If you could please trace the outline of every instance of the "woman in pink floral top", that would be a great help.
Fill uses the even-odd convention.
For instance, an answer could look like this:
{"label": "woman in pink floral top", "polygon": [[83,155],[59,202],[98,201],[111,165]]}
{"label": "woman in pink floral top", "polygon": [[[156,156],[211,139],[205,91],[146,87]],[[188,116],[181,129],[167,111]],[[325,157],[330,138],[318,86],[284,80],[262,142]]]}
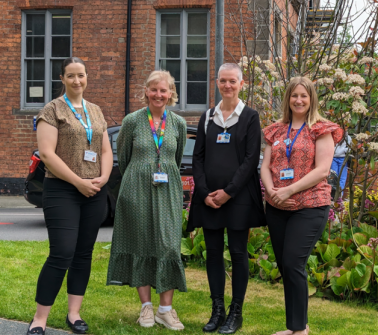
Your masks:
{"label": "woman in pink floral top", "polygon": [[342,139],[343,131],[339,126],[322,118],[318,112],[318,99],[313,83],[306,77],[296,77],[291,80],[287,88],[283,103],[283,118],[274,124],[264,129],[264,135],[267,144],[261,169],[261,178],[265,187],[266,211],[266,217],[278,267],[283,278],[285,295],[286,315],[286,325],[288,330],[275,333],[277,335],[307,335],[309,331],[307,324],[308,292],[306,265],[310,254],[326,225],[331,201],[331,188],[326,181],[333,158],[334,145]]}

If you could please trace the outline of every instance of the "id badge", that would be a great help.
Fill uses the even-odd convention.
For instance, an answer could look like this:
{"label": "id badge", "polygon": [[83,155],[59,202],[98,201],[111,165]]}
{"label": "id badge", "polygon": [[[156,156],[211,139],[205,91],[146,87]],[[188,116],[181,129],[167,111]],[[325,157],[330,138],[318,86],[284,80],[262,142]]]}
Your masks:
{"label": "id badge", "polygon": [[153,174],[153,183],[155,186],[159,184],[166,183],[168,183],[168,175],[166,173],[160,172],[158,172]]}
{"label": "id badge", "polygon": [[94,152],[90,150],[85,150],[84,160],[87,161],[95,163],[97,160],[97,153]]}
{"label": "id badge", "polygon": [[280,171],[280,180],[282,180],[293,179],[294,177],[294,170],[289,168],[285,169],[284,169]]}
{"label": "id badge", "polygon": [[216,143],[230,143],[230,140],[231,134],[227,133],[220,133],[222,134],[218,134]]}
{"label": "id badge", "polygon": [[284,141],[284,143],[287,145],[285,146],[289,146],[291,143],[292,142],[290,138],[286,138]]}

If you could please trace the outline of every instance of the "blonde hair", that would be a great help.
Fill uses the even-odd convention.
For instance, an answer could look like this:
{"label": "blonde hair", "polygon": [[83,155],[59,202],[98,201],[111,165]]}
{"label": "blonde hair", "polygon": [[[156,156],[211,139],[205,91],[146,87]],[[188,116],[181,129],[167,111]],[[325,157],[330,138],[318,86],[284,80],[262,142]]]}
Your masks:
{"label": "blonde hair", "polygon": [[326,121],[326,119],[321,116],[318,111],[318,99],[314,84],[310,79],[306,77],[302,77],[298,76],[291,79],[286,89],[284,97],[282,104],[282,110],[283,114],[282,119],[278,120],[283,123],[289,123],[292,119],[292,112],[290,108],[290,98],[293,92],[298,85],[302,85],[308,93],[310,97],[310,106],[308,112],[307,110],[306,123],[310,129],[317,121]]}
{"label": "blonde hair", "polygon": [[[161,81],[165,81],[168,83],[169,89],[171,93],[172,94],[167,103],[167,106],[175,106],[175,105],[178,100],[178,96],[176,91],[175,82],[174,78],[171,75],[169,71],[161,70],[156,70],[151,73],[147,79],[145,83],[145,88],[149,88],[152,83],[157,83]],[[143,90],[143,94],[140,100],[146,104],[148,105],[149,104],[149,100],[144,91]]]}

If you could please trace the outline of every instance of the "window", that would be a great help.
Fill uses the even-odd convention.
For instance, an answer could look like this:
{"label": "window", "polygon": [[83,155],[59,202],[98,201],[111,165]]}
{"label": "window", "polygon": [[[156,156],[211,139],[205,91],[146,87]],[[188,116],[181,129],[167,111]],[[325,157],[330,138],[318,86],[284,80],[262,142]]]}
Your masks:
{"label": "window", "polygon": [[274,16],[274,25],[273,44],[273,51],[274,57],[277,57],[282,55],[282,47],[281,20],[280,14],[276,12]]}
{"label": "window", "polygon": [[71,40],[72,32],[71,25],[71,11],[53,10],[45,11],[24,11],[22,14],[22,48],[21,81],[21,108],[43,107],[47,103],[58,96],[62,85],[59,77],[62,61],[66,58],[71,56],[72,43]]}
{"label": "window", "polygon": [[174,109],[189,110],[204,110],[208,108],[209,46],[209,12],[201,10],[184,10],[182,11],[170,11],[158,12],[157,19],[157,38],[156,69],[161,69],[168,70],[175,79],[176,88],[179,96],[179,101]]}

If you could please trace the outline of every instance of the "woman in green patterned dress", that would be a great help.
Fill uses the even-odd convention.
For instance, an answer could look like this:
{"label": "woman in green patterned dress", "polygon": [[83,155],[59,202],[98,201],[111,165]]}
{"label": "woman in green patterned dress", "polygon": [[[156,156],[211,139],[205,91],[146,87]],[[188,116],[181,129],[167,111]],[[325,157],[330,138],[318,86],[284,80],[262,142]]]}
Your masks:
{"label": "woman in green patterned dress", "polygon": [[[182,229],[182,209],[183,197],[181,179],[179,170],[186,140],[186,123],[183,118],[166,109],[166,105],[173,107],[178,99],[173,77],[166,71],[153,71],[147,80],[143,100],[148,106],[126,116],[123,121],[117,140],[117,152],[120,171],[123,176],[117,203],[111,253],[107,281],[107,285],[127,285],[137,288],[142,305],[140,316],[137,322],[144,327],[151,327],[157,322],[173,330],[185,329],[172,306],[174,288],[182,292],[187,292],[184,268],[181,260],[180,249]],[[155,288],[160,297],[160,305],[155,317],[151,301],[151,287]]]}

